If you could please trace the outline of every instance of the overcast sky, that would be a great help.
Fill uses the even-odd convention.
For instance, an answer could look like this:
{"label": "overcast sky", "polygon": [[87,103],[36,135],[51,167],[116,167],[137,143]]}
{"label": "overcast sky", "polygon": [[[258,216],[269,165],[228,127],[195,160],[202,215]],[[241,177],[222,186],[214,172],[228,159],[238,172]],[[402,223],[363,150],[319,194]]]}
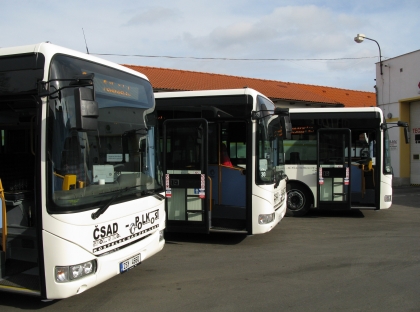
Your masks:
{"label": "overcast sky", "polygon": [[48,1],[0,0],[0,47],[6,47],[30,44],[46,41],[86,53],[84,32],[90,54],[116,54],[102,57],[118,63],[197,71],[326,86],[374,92],[375,63],[379,61],[379,49],[375,42],[366,40],[359,45],[353,41],[357,33],[364,33],[367,37],[378,40],[384,60],[420,49],[420,0],[213,0],[209,1],[191,0],[155,0],[151,1],[135,0],[102,0]]}

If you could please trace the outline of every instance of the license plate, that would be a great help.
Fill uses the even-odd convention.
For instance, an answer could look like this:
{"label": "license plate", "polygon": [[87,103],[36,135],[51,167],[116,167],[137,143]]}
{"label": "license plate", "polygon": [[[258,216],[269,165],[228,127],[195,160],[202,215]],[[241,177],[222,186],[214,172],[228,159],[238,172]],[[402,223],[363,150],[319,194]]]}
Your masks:
{"label": "license plate", "polygon": [[123,273],[132,268],[136,266],[141,263],[141,254],[138,254],[120,263],[120,273]]}

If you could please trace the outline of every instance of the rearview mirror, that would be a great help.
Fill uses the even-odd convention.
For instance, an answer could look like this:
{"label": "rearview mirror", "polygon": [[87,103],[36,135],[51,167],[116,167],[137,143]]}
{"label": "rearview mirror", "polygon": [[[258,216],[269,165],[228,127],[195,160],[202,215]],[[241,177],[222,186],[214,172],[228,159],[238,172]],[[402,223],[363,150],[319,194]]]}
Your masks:
{"label": "rearview mirror", "polygon": [[[398,123],[388,123],[390,124],[385,123],[381,124],[381,129],[384,130],[390,129],[396,127],[403,127],[404,129],[405,143],[408,144],[409,142],[408,124],[407,122],[401,121],[396,122]],[[395,125],[396,124],[396,126],[392,126],[390,127],[387,125],[393,125],[391,124]]]}
{"label": "rearview mirror", "polygon": [[75,102],[76,118],[76,127],[78,131],[83,131],[96,130],[97,128],[99,113],[98,104],[95,100],[94,94],[94,90],[89,88],[82,87],[78,88],[75,88],[74,93]]}
{"label": "rearview mirror", "polygon": [[289,108],[285,108],[276,107],[275,106],[274,115],[285,116],[289,116]]}
{"label": "rearview mirror", "polygon": [[408,145],[409,141],[408,128],[408,124],[407,122],[399,121],[398,120],[397,125],[400,127],[404,127],[404,129],[405,143],[407,143]]}
{"label": "rearview mirror", "polygon": [[404,127],[404,131],[405,141],[407,145],[409,142],[408,127]]}

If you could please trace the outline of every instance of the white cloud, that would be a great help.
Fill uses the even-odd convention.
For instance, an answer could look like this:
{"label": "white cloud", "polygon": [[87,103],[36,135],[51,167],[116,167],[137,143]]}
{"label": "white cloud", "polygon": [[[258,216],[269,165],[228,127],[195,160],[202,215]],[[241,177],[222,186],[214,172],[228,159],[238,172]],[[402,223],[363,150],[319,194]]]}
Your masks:
{"label": "white cloud", "polygon": [[[222,0],[202,1],[190,0],[154,1],[128,0],[117,3],[110,0],[100,0],[62,2],[45,0],[35,1],[16,0],[2,2],[0,13],[0,47],[26,44],[49,40],[54,43],[85,52],[85,46],[82,29],[84,29],[90,53],[107,53],[156,56],[160,55],[235,58],[323,59],[369,57],[378,56],[378,48],[374,42],[354,43],[353,38],[359,31],[380,42],[383,56],[393,57],[419,49],[420,36],[418,32],[420,21],[417,16],[420,11],[420,0],[357,0],[347,1],[325,0],[236,0],[228,1]],[[377,58],[331,61],[233,61],[103,56],[115,62],[221,73],[227,74],[366,90],[371,92]]]}
{"label": "white cloud", "polygon": [[138,13],[134,16],[129,19],[123,26],[146,25],[152,25],[164,22],[176,20],[178,16],[178,12],[172,9],[161,7],[155,7],[142,11]]}
{"label": "white cloud", "polygon": [[219,26],[206,35],[194,36],[188,33],[184,37],[185,41],[194,48],[221,53],[228,51],[233,47],[242,47],[241,55],[257,53],[266,57],[273,57],[278,56],[277,51],[281,51],[283,55],[304,57],[321,53],[330,54],[334,51],[340,51],[350,41],[345,32],[352,25],[362,23],[356,18],[342,14],[338,15],[328,9],[320,8],[312,5],[301,7],[292,6],[275,8],[271,13],[253,22],[238,22],[234,24]]}

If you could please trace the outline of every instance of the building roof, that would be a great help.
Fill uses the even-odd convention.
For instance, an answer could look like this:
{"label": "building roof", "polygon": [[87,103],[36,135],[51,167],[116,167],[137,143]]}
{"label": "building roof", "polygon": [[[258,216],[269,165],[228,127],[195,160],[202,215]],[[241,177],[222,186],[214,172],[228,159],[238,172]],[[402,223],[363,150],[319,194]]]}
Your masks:
{"label": "building roof", "polygon": [[124,64],[127,67],[144,74],[148,77],[154,89],[158,91],[180,91],[203,90],[226,89],[249,87],[255,89],[268,97],[274,101],[278,100],[292,102],[298,102],[308,104],[323,104],[327,106],[362,107],[376,106],[376,96],[374,92],[357,91],[323,86],[310,85],[270,80],[243,77],[209,73],[180,70]]}

